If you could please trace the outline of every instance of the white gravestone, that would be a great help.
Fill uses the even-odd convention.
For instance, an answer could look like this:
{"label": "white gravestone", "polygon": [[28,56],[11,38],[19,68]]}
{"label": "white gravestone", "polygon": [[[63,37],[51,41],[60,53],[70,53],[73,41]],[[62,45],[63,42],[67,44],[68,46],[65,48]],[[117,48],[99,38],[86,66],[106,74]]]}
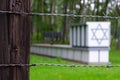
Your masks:
{"label": "white gravestone", "polygon": [[[83,53],[79,53],[79,54],[85,55],[81,57],[89,56],[87,58],[83,58],[82,61],[83,62],[91,64],[98,63],[98,64],[109,63],[109,56],[110,40],[110,22],[85,22],[87,23],[72,24],[72,26],[70,28],[70,44],[72,47],[80,49],[82,52]],[[88,53],[85,53],[83,52],[87,52]]]}
{"label": "white gravestone", "polygon": [[87,46],[92,47],[109,47],[110,45],[110,22],[88,22],[86,23],[87,25]]}

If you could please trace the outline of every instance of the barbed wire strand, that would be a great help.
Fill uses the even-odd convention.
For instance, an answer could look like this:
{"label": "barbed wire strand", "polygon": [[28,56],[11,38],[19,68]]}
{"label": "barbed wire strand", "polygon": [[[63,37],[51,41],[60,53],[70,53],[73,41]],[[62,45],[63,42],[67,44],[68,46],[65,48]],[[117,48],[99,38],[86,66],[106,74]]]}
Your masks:
{"label": "barbed wire strand", "polygon": [[30,67],[41,66],[48,66],[61,67],[66,67],[79,68],[84,67],[93,68],[94,67],[99,68],[104,67],[102,68],[107,68],[120,67],[120,65],[82,65],[68,64],[57,64],[43,63],[37,63],[39,64],[35,63],[37,64],[0,64],[0,67],[19,67],[26,66]]}
{"label": "barbed wire strand", "polygon": [[120,16],[110,16],[104,15],[106,16],[93,15],[83,15],[69,14],[58,14],[48,13],[44,13],[30,12],[31,13],[24,12],[20,12],[8,11],[4,11],[0,10],[0,13],[5,13],[14,14],[25,15],[36,16],[34,15],[39,16],[58,16],[65,17],[63,16],[70,17],[79,17],[84,18],[82,17],[91,18],[99,18],[112,19],[120,19]]}
{"label": "barbed wire strand", "polygon": [[[109,16],[102,16],[88,15],[82,15],[68,14],[55,14],[47,13],[43,13],[29,12],[31,13],[23,12],[19,12],[5,11],[0,10],[0,13],[6,14],[4,13],[13,14],[25,15],[36,16],[34,15],[41,16],[60,16],[65,17],[63,16],[72,17],[79,17],[94,18],[100,18],[115,19],[119,19],[120,17],[120,16],[113,16],[115,17]],[[17,67],[24,66],[31,66],[29,67],[34,66],[52,66],[67,67],[72,67],[76,68],[81,67],[103,67],[107,68],[116,67],[120,67],[120,65],[77,65],[71,64],[73,65],[63,64],[54,64],[44,63],[41,63],[37,64],[0,64],[0,67],[15,67],[19,66]]]}

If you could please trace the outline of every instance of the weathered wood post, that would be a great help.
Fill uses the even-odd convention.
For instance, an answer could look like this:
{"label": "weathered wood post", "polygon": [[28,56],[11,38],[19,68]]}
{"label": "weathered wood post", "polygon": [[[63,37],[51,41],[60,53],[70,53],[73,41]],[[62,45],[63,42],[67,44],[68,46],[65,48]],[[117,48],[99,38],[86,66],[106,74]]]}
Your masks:
{"label": "weathered wood post", "polygon": [[[0,65],[3,64],[29,64],[29,59],[30,49],[29,51],[30,43],[30,18],[29,16],[24,14],[6,13],[1,13],[0,11]],[[3,66],[1,67],[0,68],[0,80],[29,80],[29,67],[27,66],[6,66],[8,67]],[[25,12],[29,13],[30,11],[30,0],[0,0],[0,10],[2,11],[21,12]]]}

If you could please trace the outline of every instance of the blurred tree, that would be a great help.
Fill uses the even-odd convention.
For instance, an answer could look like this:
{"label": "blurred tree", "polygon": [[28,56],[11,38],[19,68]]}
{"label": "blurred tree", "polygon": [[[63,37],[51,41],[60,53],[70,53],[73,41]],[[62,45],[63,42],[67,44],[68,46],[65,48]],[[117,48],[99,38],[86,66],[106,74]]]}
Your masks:
{"label": "blurred tree", "polygon": [[[67,24],[67,16],[64,16],[63,19],[62,25],[63,23],[62,30],[62,42],[64,43],[65,42],[66,32],[67,28],[66,30]],[[63,0],[63,14],[67,14],[68,2],[68,0]]]}
{"label": "blurred tree", "polygon": [[[120,50],[120,34],[117,39],[118,39],[117,45],[117,49]],[[119,17],[120,15],[120,10],[119,5],[116,5],[116,10]],[[118,18],[117,21],[117,28],[119,26],[118,23]]]}
{"label": "blurred tree", "polygon": [[[48,13],[55,14],[59,13],[68,14],[85,15],[90,15],[105,16],[109,15],[110,16],[119,16],[118,13],[119,9],[116,8],[116,4],[115,1],[117,0],[86,0],[88,1],[84,0],[77,0],[73,1],[69,0],[58,0],[60,1],[52,0],[34,0],[33,3],[33,11],[35,12]],[[79,18],[81,17],[71,17],[73,16],[69,17],[65,16],[64,17],[58,16],[41,16],[37,17],[39,16],[33,18],[34,26],[34,32],[38,32],[36,33],[39,34],[39,32],[48,31],[61,31],[63,36],[62,39],[63,43],[66,40],[68,40],[68,34],[69,24],[74,23],[89,21],[111,21],[112,29],[112,33],[113,37],[116,33],[117,28],[116,23],[117,25],[117,20],[115,19],[108,19],[102,18],[96,17],[98,18],[85,17]],[[114,40],[114,37],[113,38]]]}

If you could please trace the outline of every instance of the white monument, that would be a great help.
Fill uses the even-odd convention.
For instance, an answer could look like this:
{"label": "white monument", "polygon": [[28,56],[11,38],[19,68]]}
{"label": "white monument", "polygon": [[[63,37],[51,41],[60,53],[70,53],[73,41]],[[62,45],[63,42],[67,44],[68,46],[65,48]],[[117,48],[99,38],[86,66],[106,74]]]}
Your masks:
{"label": "white monument", "polygon": [[109,57],[110,41],[110,22],[86,22],[84,23],[72,24],[70,28],[70,45],[58,45],[42,44],[35,44],[31,46],[31,51],[32,53],[36,53],[42,55],[50,56],[52,57],[56,57],[58,56],[64,59],[72,60],[89,64],[108,64],[109,62]]}
{"label": "white monument", "polygon": [[98,64],[109,63],[109,57],[110,41],[110,22],[85,22],[87,23],[72,24],[70,28],[70,45],[74,48],[76,48],[82,51],[83,52],[78,54],[82,54],[82,58],[85,58],[81,61],[83,62],[91,64],[98,63]]}

